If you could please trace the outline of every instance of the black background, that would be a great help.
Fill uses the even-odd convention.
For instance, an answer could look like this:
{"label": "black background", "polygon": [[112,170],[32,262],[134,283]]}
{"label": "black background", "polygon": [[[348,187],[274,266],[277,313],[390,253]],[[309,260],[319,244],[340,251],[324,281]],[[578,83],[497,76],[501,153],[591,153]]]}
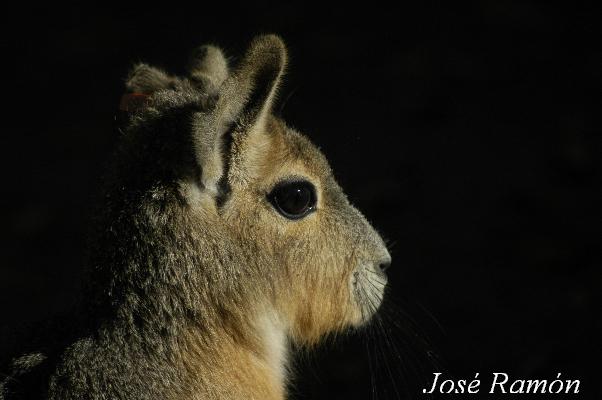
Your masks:
{"label": "black background", "polygon": [[458,378],[472,379],[479,371],[485,393],[493,371],[509,373],[514,379],[554,379],[559,372],[563,379],[581,379],[582,393],[570,398],[600,398],[600,352],[601,224],[601,116],[602,46],[599,13],[590,8],[529,1],[504,2],[483,1],[467,6],[454,1],[435,5],[399,5],[397,9],[338,6],[226,4],[221,7],[164,5],[139,8],[15,8],[4,10],[1,44],[4,73],[2,93],[2,259],[0,273],[0,342],[3,357],[18,347],[20,327],[69,310],[78,300],[87,223],[101,173],[117,139],[113,120],[128,68],[136,61],[145,61],[182,74],[189,50],[205,41],[221,44],[234,62],[254,34],[269,32],[281,33],[290,50],[290,67],[276,110],[323,149],[350,198],[392,243],[391,292],[382,315],[389,342],[381,331],[368,340],[355,334],[309,355],[299,355],[292,395],[298,399],[369,399],[374,389],[380,399],[423,398],[422,388],[436,370]]}

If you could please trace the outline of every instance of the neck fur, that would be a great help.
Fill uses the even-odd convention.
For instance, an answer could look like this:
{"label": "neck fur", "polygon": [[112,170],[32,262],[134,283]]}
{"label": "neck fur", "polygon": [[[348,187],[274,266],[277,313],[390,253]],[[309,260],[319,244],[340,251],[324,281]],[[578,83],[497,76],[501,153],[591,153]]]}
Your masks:
{"label": "neck fur", "polygon": [[[286,391],[289,351],[286,327],[273,311],[259,313],[245,333],[245,337],[237,337],[225,332],[214,332],[211,337],[199,338],[197,332],[190,332],[185,351],[181,351],[186,369],[196,371],[197,381],[194,385],[199,388],[195,399],[237,399],[242,398],[272,400],[284,400]],[[199,346],[199,339],[203,342]]]}

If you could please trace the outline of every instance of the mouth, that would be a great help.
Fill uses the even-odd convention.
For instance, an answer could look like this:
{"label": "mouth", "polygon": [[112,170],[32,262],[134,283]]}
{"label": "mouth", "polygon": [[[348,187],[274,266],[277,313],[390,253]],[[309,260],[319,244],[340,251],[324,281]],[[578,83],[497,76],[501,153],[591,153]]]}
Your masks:
{"label": "mouth", "polygon": [[380,269],[376,269],[370,265],[362,265],[354,271],[351,282],[353,296],[358,310],[357,320],[356,325],[361,325],[369,321],[373,315],[377,312],[382,302],[387,282],[387,277]]}

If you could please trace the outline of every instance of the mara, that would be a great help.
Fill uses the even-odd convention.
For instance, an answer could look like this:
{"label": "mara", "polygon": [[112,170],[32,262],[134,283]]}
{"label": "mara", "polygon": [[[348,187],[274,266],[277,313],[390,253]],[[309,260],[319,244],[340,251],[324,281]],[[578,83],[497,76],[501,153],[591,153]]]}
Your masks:
{"label": "mara", "polygon": [[134,399],[250,399],[273,400],[286,398],[290,345],[311,346],[326,334],[364,325],[379,308],[386,285],[385,270],[391,258],[380,236],[349,201],[333,177],[327,159],[308,139],[272,113],[272,107],[287,61],[286,49],[280,37],[269,35],[255,37],[238,64],[230,66],[219,47],[205,45],[195,50],[187,75],[177,77],[143,63],[134,67],[127,79],[123,108],[131,112],[106,177],[102,203],[93,225],[86,283],[85,323],[82,333],[57,347],[32,351],[15,358],[0,385],[0,399],[38,398],[57,400]]}

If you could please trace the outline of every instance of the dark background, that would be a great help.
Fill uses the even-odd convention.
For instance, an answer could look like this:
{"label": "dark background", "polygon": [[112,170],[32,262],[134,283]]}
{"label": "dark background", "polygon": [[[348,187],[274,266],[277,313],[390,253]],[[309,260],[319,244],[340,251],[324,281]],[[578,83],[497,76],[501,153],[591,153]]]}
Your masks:
{"label": "dark background", "polygon": [[479,371],[486,393],[492,371],[509,373],[514,379],[555,379],[559,371],[564,379],[581,379],[582,393],[570,398],[600,398],[601,314],[601,107],[602,57],[600,14],[590,8],[529,1],[504,2],[482,1],[470,6],[452,2],[435,5],[403,5],[396,9],[288,5],[224,4],[224,9],[167,4],[154,8],[5,8],[1,42],[4,73],[2,89],[2,259],[0,273],[0,359],[15,349],[23,326],[66,312],[78,301],[86,229],[101,174],[117,138],[114,117],[127,70],[136,61],[145,61],[182,74],[189,50],[205,41],[221,44],[234,61],[255,33],[274,32],[283,35],[291,55],[289,72],[277,107],[289,123],[309,135],[324,150],[349,197],[392,243],[391,293],[381,315],[388,339],[382,331],[367,338],[353,335],[298,359],[299,376],[291,392],[298,399],[425,398],[420,391],[435,371],[470,380]]}

